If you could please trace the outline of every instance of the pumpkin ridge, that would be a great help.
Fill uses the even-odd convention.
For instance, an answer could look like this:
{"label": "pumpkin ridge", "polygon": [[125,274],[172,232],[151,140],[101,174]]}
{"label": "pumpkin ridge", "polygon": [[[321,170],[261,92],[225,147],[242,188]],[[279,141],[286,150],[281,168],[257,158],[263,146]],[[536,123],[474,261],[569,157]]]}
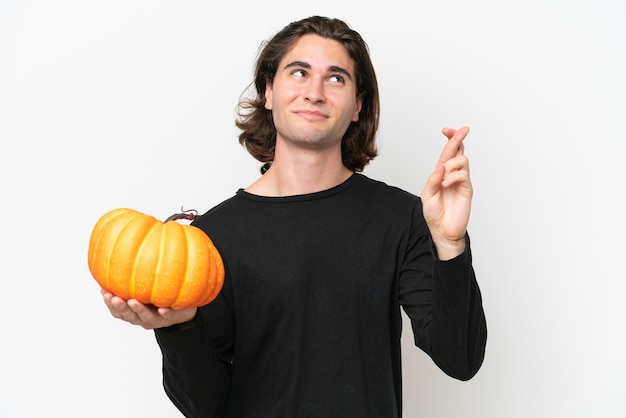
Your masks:
{"label": "pumpkin ridge", "polygon": [[125,209],[121,208],[109,212],[101,217],[95,226],[90,239],[88,259],[89,268],[101,287],[110,292],[110,282],[108,276],[110,253],[106,254],[101,253],[103,245],[106,245],[105,237],[111,224],[119,217],[124,215],[131,209]]}
{"label": "pumpkin ridge", "polygon": [[223,286],[225,275],[225,268],[223,260],[217,248],[209,236],[209,247],[212,258],[213,264],[216,271],[215,275],[213,279],[215,283],[209,299],[206,303],[212,302],[217,296],[220,292]]}
{"label": "pumpkin ridge", "polygon": [[[155,280],[151,292],[151,302],[157,306],[165,305],[169,306],[173,306],[173,299],[177,299],[181,289],[179,280],[174,287],[171,275],[171,265],[177,261],[179,257],[185,259],[188,257],[188,248],[183,248],[178,245],[176,257],[172,259],[167,258],[175,255],[170,252],[169,244],[171,240],[180,239],[180,233],[184,233],[185,229],[182,225],[174,221],[169,221],[162,224],[162,229],[159,250],[159,255],[157,264],[155,268]],[[160,296],[160,299],[167,298],[168,302],[164,304],[163,300],[157,301]],[[177,294],[173,297],[171,297],[174,290]],[[184,250],[185,254],[180,253]]]}
{"label": "pumpkin ridge", "polygon": [[186,260],[185,265],[185,269],[182,281],[179,286],[177,296],[172,306],[176,306],[183,295],[183,292],[187,283],[189,279],[190,272],[191,270],[189,264],[190,260],[189,253],[189,249],[192,243],[191,242],[188,229],[182,227],[182,231],[185,239],[187,253],[185,258]]}
{"label": "pumpkin ridge", "polygon": [[159,247],[159,254],[157,263],[155,267],[155,280],[154,280],[150,295],[150,301],[154,301],[160,281],[158,280],[161,272],[162,262],[163,261],[164,243],[165,228],[162,228],[160,232]]}
{"label": "pumpkin ridge", "polygon": [[[132,268],[138,253],[138,246],[136,243],[137,234],[141,232],[148,223],[152,223],[156,221],[154,217],[132,210],[127,220],[119,230],[112,245],[109,254],[109,267],[114,259],[118,262],[132,260],[132,263],[128,267]],[[108,270],[107,276],[111,287],[121,293],[121,297],[126,300],[132,297],[130,294],[130,288],[128,280],[122,280],[121,276],[127,278],[134,273],[127,268],[123,268],[122,270],[117,272],[113,269]],[[119,253],[121,247],[125,249],[124,253]],[[111,274],[111,272],[117,273],[118,275]]]}
{"label": "pumpkin ridge", "polygon": [[[151,237],[151,235],[159,226],[159,222],[155,221],[143,237],[141,244],[138,246],[131,271],[131,275],[129,279],[129,293],[133,299],[136,297],[136,284],[137,272],[138,266],[140,262],[142,253]],[[154,277],[153,282],[154,284]]]}
{"label": "pumpkin ridge", "polygon": [[108,221],[103,227],[103,231],[108,227],[110,227],[111,223],[119,217],[126,215],[128,213],[129,213],[133,216],[129,216],[125,224],[120,229],[115,238],[107,250],[106,257],[107,261],[106,266],[106,275],[105,273],[106,280],[107,290],[111,291],[111,275],[110,273],[111,269],[112,255],[122,234],[120,233],[138,216],[142,215],[138,212],[129,208],[127,212],[124,212]]}
{"label": "pumpkin ridge", "polygon": [[89,267],[93,274],[98,272],[97,266],[97,262],[100,258],[97,250],[102,245],[103,237],[102,231],[106,228],[107,225],[117,217],[122,215],[125,209],[117,209],[107,213],[100,218],[94,227],[89,241],[88,262]]}
{"label": "pumpkin ridge", "polygon": [[206,249],[208,253],[208,266],[209,264],[208,273],[209,281],[201,298],[199,304],[204,305],[211,301],[211,297],[214,290],[216,286],[216,281],[215,279],[217,271],[215,261],[211,249],[211,243],[208,238],[205,242]]}
{"label": "pumpkin ridge", "polygon": [[223,286],[224,276],[225,274],[223,262],[221,256],[210,237],[206,236],[205,244],[207,248],[209,260],[209,285],[199,302],[199,305],[205,305],[213,301],[217,297]]}

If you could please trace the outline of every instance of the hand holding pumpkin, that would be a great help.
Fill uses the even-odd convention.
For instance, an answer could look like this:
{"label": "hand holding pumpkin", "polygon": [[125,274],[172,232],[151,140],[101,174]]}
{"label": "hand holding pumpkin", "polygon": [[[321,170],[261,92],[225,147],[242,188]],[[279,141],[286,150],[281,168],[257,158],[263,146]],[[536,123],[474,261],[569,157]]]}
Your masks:
{"label": "hand holding pumpkin", "polygon": [[[188,213],[174,215],[164,222],[159,221],[153,217],[131,209],[121,208],[105,213],[95,225],[89,242],[88,265],[91,273],[104,291],[131,303],[125,306],[114,298],[109,298],[107,305],[114,315],[133,317],[128,308],[136,314],[148,314],[135,302],[160,308],[185,309],[205,305],[213,301],[221,290],[224,279],[224,266],[220,255],[208,236],[196,226],[179,224],[176,219],[193,219],[194,215]],[[162,311],[161,315],[168,316],[167,311]]]}
{"label": "hand holding pumpkin", "polygon": [[104,290],[102,290],[103,299],[110,312],[114,317],[144,328],[145,329],[153,329],[167,327],[178,324],[182,324],[191,321],[196,316],[197,308],[176,309],[166,308],[158,308],[154,306],[143,304],[135,299],[131,299],[127,301]]}

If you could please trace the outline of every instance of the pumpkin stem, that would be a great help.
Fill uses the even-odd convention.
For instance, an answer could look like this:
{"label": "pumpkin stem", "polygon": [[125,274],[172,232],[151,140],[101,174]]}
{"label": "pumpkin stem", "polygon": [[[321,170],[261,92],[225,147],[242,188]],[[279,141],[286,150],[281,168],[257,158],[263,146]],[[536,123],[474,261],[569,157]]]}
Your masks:
{"label": "pumpkin stem", "polygon": [[184,210],[182,206],[181,207],[181,212],[183,213],[177,213],[170,216],[164,221],[167,222],[177,220],[184,219],[193,221],[198,215],[198,214],[197,210],[193,209],[188,210]]}

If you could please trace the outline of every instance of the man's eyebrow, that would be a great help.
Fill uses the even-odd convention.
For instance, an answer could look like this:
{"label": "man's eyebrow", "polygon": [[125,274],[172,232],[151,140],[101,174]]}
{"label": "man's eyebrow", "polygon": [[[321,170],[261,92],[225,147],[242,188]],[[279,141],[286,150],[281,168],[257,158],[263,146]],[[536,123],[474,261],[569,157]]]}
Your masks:
{"label": "man's eyebrow", "polygon": [[311,65],[308,63],[301,61],[294,61],[290,63],[286,65],[285,65],[284,69],[287,69],[295,67],[299,67],[309,69],[311,68]]}
{"label": "man's eyebrow", "polygon": [[[296,67],[310,69],[313,67],[309,63],[301,61],[293,61],[293,62],[286,64],[284,68],[285,70],[291,68]],[[349,80],[353,80],[351,74],[345,69],[339,66],[331,66],[327,68],[329,72],[340,73],[346,76]]]}

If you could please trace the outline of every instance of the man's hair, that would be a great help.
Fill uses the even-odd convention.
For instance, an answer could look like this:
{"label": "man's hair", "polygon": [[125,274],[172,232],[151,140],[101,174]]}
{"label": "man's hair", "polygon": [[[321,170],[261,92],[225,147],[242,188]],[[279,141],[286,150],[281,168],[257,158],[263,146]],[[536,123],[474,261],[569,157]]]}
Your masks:
{"label": "man's hair", "polygon": [[362,98],[362,106],[357,123],[352,121],[343,137],[341,146],[343,164],[352,171],[359,172],[377,155],[376,138],[379,121],[379,94],[376,76],[369,54],[369,48],[358,32],[354,31],[344,22],[338,19],[317,16],[313,16],[289,24],[267,41],[261,50],[256,63],[254,79],[256,94],[251,97],[242,97],[239,102],[236,126],[241,129],[239,141],[253,157],[264,163],[261,172],[265,173],[273,160],[277,134],[273,122],[271,111],[265,108],[266,83],[272,84],[281,61],[302,35],[313,34],[337,41],[342,44],[353,61],[358,97]]}

